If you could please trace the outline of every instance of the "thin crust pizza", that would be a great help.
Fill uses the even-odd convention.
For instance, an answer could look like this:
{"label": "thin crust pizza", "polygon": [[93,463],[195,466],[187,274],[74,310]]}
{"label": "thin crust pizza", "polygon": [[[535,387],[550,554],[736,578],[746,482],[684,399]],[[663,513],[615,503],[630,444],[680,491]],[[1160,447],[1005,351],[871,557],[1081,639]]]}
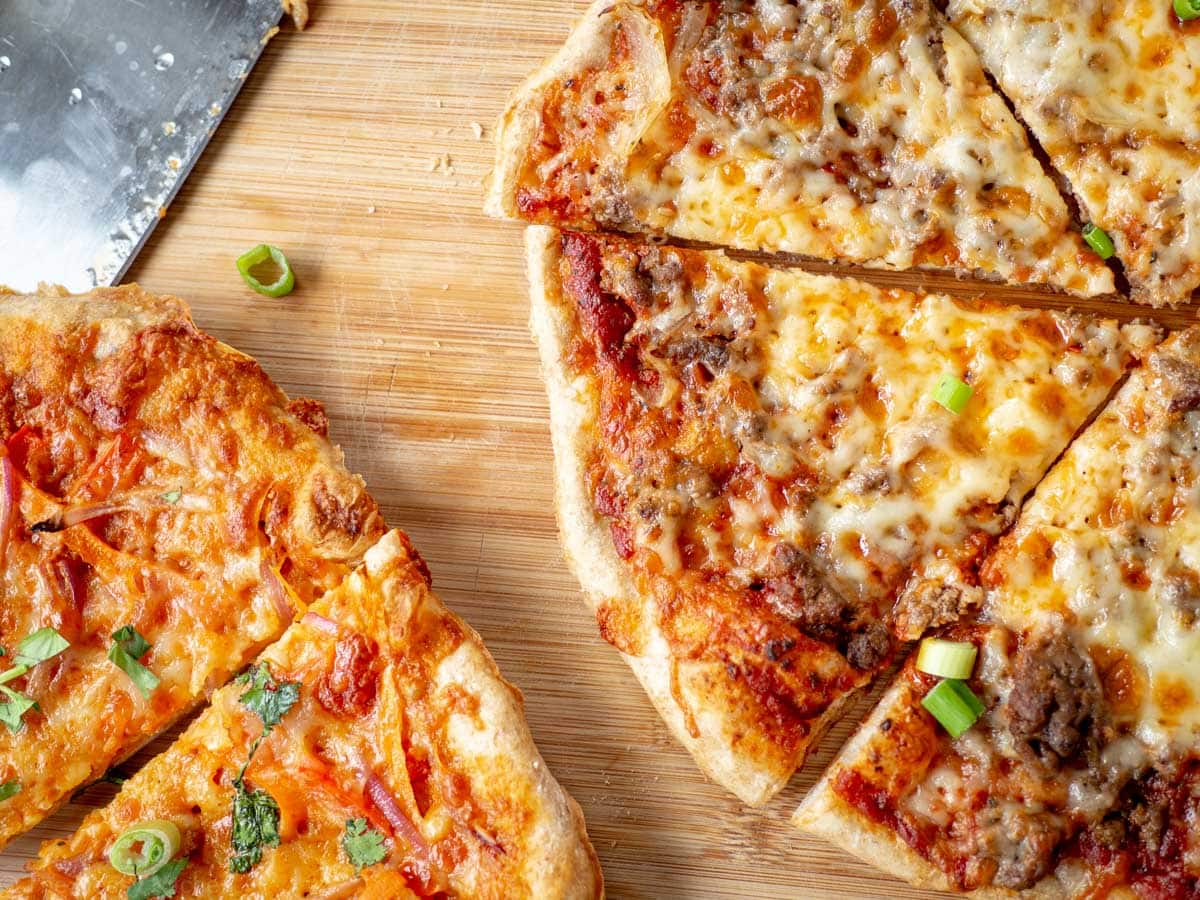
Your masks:
{"label": "thin crust pizza", "polygon": [[597,614],[602,635],[624,654],[668,724],[710,776],[748,802],[760,804],[780,789],[848,697],[889,661],[899,640],[955,619],[982,597],[976,565],[1030,490],[1140,351],[1154,342],[1155,330],[1072,315],[879,289],[866,284],[732,261],[720,253],[670,248],[534,226],[526,234],[534,327],[548,389],[556,463],[558,515],[567,554]]}
{"label": "thin crust pizza", "polygon": [[665,0],[596,0],[561,51],[517,91],[501,121],[487,209],[491,214],[578,230],[611,230],[688,239],[742,249],[792,252],[813,257],[887,268],[936,267],[1006,281],[1043,283],[1084,296],[1113,291],[1112,273],[1081,240],[1062,197],[1031,151],[1023,130],[989,85],[971,47],[927,0],[700,2]]}
{"label": "thin crust pizza", "polygon": [[1177,11],[1184,3],[1113,0],[1067,3],[1060,0],[950,0],[947,13],[975,48],[986,67],[1067,181],[1086,215],[1099,229],[1102,252],[1117,253],[1130,283],[1134,300],[1159,306],[1186,302],[1200,281],[1200,19],[1181,20]]}
{"label": "thin crust pizza", "polygon": [[[980,896],[1125,897],[1184,900],[1200,893],[1200,513],[1200,328],[1174,334],[1134,373],[1113,402],[1056,465],[982,569],[988,595],[980,620],[956,626],[941,637],[970,649],[960,680],[936,678],[920,655],[908,662],[880,705],[796,813],[798,824],[915,883],[975,892]],[[948,686],[965,705],[929,699]]]}
{"label": "thin crust pizza", "polygon": [[317,603],[237,681],[214,694],[211,705],[172,746],[130,779],[109,806],[90,815],[71,838],[46,842],[29,878],[0,895],[6,898],[181,897],[347,897],[594,898],[602,895],[601,875],[578,808],[549,774],[525,725],[520,694],[503,679],[476,633],[444,607],[429,588],[427,571],[402,534],[393,530],[367,553],[363,566]]}
{"label": "thin crust pizza", "polygon": [[98,778],[218,687],[285,629],[295,614],[340,582],[385,529],[377,508],[360,479],[345,470],[341,452],[324,437],[326,425],[322,408],[310,401],[290,402],[254,361],[198,330],[181,301],[128,288],[98,290],[88,295],[0,295],[0,648],[0,845],[36,824],[81,786]]}

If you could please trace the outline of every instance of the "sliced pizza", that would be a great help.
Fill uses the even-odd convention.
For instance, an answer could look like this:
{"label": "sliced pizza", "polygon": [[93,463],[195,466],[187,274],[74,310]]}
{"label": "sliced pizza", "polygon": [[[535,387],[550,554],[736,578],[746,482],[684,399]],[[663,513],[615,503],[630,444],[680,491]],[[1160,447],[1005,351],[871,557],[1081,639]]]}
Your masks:
{"label": "sliced pizza", "polygon": [[1016,525],[982,567],[988,594],[980,621],[956,626],[908,662],[883,701],[797,812],[798,824],[913,882],[1001,897],[1021,889],[1032,896],[1086,898],[1114,896],[1180,900],[1200,894],[1200,328],[1175,334],[1154,352],[1039,486]]}
{"label": "sliced pizza", "polygon": [[846,698],[886,664],[900,639],[954,620],[982,596],[975,567],[990,543],[1014,519],[1018,505],[1156,331],[1087,317],[878,289],[867,284],[732,261],[720,253],[671,248],[534,226],[527,235],[533,324],[549,394],[557,474],[558,515],[568,556],[595,609],[603,636],[623,652],[667,722],[709,775],[748,802],[761,803],[782,787]]}
{"label": "sliced pizza", "polygon": [[100,777],[219,686],[286,628],[294,615],[342,579],[385,530],[377,508],[360,479],[344,470],[341,452],[326,440],[324,412],[312,401],[290,402],[254,361],[198,330],[181,301],[127,288],[97,290],[88,295],[0,295],[0,648],[0,845],[39,822],[78,788]]}
{"label": "sliced pizza", "polygon": [[676,0],[597,0],[560,53],[516,92],[498,130],[496,167],[487,204],[489,212],[572,229],[625,231],[695,240],[742,249],[792,252],[820,258],[887,268],[936,267],[1007,281],[1043,283],[1085,296],[1113,291],[1112,273],[1083,243],[1062,197],[1031,151],[1024,132],[989,85],[973,51],[927,0],[692,2]]}
{"label": "sliced pizza", "polygon": [[590,898],[602,896],[602,879],[578,807],[552,778],[527,731],[520,694],[503,679],[476,633],[445,608],[429,588],[427,572],[401,532],[390,532],[366,554],[364,565],[314,605],[237,680],[214,694],[211,705],[174,744],[130,779],[109,806],[91,814],[70,839],[46,842],[28,877],[0,898],[189,897],[353,897]]}
{"label": "sliced pizza", "polygon": [[1086,235],[1102,254],[1119,256],[1132,288],[1132,299],[1158,306],[1184,303],[1200,283],[1200,97],[1200,8],[1186,0],[1115,0],[1108,2],[1067,3],[1062,0],[948,0],[948,15],[977,50],[984,64],[1068,182],[1091,223]]}

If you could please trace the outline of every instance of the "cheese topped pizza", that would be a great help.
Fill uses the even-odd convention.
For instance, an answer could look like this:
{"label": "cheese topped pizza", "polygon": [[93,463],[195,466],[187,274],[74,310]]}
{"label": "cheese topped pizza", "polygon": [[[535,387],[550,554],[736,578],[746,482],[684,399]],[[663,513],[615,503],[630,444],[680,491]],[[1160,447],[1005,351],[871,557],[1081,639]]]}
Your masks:
{"label": "cheese topped pizza", "polygon": [[1175,900],[1200,896],[1200,348],[1200,329],[1175,334],[1157,350],[1039,486],[1016,526],[982,568],[989,595],[980,622],[956,626],[945,636],[979,658],[955,679],[940,680],[911,659],[881,705],[798,812],[799,823],[914,881],[955,889],[1031,889],[1036,896],[1090,897],[1123,896]]}
{"label": "cheese topped pizza", "polygon": [[867,0],[856,2],[597,0],[560,53],[518,90],[500,124],[489,212],[574,229],[616,230],[696,240],[743,249],[781,251],[872,266],[945,268],[1004,281],[1044,283],[1084,296],[1113,291],[1112,273],[1082,242],[1061,196],[1032,153],[1021,128],[989,85],[972,49],[926,0]]}
{"label": "cheese topped pizza", "polygon": [[533,227],[527,235],[534,324],[550,396],[561,527],[569,556],[596,610],[603,635],[626,655],[670,726],[712,777],[749,802],[761,802],[780,789],[844,700],[890,660],[897,641],[953,620],[981,598],[976,565],[1030,490],[1155,331],[1084,317],[878,289],[867,284],[731,261],[722,255]]}
{"label": "cheese topped pizza", "polygon": [[950,0],[948,14],[977,50],[983,62],[1073,189],[1087,217],[1106,234],[1104,252],[1115,252],[1123,264],[1135,300],[1159,306],[1185,302],[1200,283],[1200,28],[1195,19],[1183,23],[1170,0],[1088,0],[1082,4],[1051,0]]}
{"label": "cheese topped pizza", "polygon": [[182,302],[129,288],[98,290],[89,295],[0,295],[0,648],[0,845],[40,821],[81,786],[97,779],[206,696],[283,631],[296,613],[339,582],[385,530],[375,503],[326,438],[321,407],[306,401],[289,402],[254,361],[197,330]]}
{"label": "cheese topped pizza", "polygon": [[7,898],[179,897],[474,898],[589,898],[602,896],[601,875],[578,808],[549,774],[525,726],[520,695],[503,680],[475,632],[445,608],[429,589],[427,572],[400,532],[391,532],[366,554],[364,566],[320,600],[236,681],[214,694],[211,705],[172,746],[130,779],[108,807],[92,813],[70,839],[46,842],[27,879],[0,895]]}

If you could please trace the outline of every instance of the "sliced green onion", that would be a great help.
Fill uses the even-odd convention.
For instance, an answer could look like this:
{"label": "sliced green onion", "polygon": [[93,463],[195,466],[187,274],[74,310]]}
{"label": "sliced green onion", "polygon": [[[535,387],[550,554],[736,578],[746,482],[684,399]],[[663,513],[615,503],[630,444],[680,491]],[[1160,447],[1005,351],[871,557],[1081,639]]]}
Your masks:
{"label": "sliced green onion", "polygon": [[169,504],[174,504],[178,503],[182,496],[182,490],[176,489],[163,494],[162,499]]}
{"label": "sliced green onion", "polygon": [[125,831],[112,846],[108,853],[109,862],[120,874],[136,876],[142,878],[147,877],[165,866],[179,850],[181,842],[180,831],[174,823],[164,820],[150,820],[137,823]]}
{"label": "sliced green onion", "polygon": [[33,666],[57,656],[69,647],[70,643],[53,627],[44,627],[25,637],[18,645],[14,661],[17,665]]}
{"label": "sliced green onion", "polygon": [[933,395],[935,401],[953,413],[957,414],[962,412],[973,393],[973,388],[953,375],[944,374],[938,384]]}
{"label": "sliced green onion", "polygon": [[1181,21],[1188,21],[1193,19],[1200,18],[1200,0],[1174,0],[1173,4],[1175,13]]}
{"label": "sliced green onion", "polygon": [[17,780],[11,780],[0,785],[0,801],[4,801],[9,799],[19,793],[23,787]]}
{"label": "sliced green onion", "polygon": [[942,726],[956,740],[973,725],[985,708],[983,704],[963,681],[955,679],[945,679],[937,684],[922,700],[922,705]]}
{"label": "sliced green onion", "polygon": [[935,638],[926,638],[921,642],[916,661],[916,668],[922,672],[944,678],[955,679],[967,679],[972,674],[977,654],[977,649],[974,644],[967,642],[956,642]]}
{"label": "sliced green onion", "polygon": [[19,665],[0,673],[0,684],[5,684],[28,673],[29,667],[25,665]]}
{"label": "sliced green onion", "polygon": [[1101,258],[1106,260],[1113,256],[1115,252],[1114,244],[1108,234],[1102,229],[1089,222],[1082,230],[1082,235],[1085,241]]}
{"label": "sliced green onion", "polygon": [[[237,268],[244,280],[252,289],[261,294],[272,297],[281,297],[291,293],[295,284],[294,272],[282,251],[272,245],[260,244],[239,257],[237,261]],[[269,260],[273,260],[280,270],[280,274],[277,280],[269,284],[263,284],[251,271]]]}

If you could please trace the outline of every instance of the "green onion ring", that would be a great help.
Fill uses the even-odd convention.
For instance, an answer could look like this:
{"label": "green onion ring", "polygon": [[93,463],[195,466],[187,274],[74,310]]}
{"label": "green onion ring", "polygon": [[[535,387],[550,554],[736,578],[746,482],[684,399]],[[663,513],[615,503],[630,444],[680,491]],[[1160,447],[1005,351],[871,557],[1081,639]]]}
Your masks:
{"label": "green onion ring", "polygon": [[1107,260],[1115,254],[1115,247],[1109,235],[1102,229],[1089,222],[1082,230],[1082,235],[1085,241],[1101,258]]}
{"label": "green onion ring", "polygon": [[180,851],[181,835],[176,825],[167,820],[149,820],[136,823],[124,832],[111,847],[108,853],[109,863],[121,874],[144,878],[156,872],[168,863]]}
{"label": "green onion ring", "polygon": [[[237,258],[237,268],[243,279],[253,290],[266,296],[277,298],[290,294],[295,287],[295,275],[286,256],[278,248],[268,244],[260,244]],[[252,274],[251,269],[272,259],[281,270],[280,277],[273,283],[264,285]]]}

